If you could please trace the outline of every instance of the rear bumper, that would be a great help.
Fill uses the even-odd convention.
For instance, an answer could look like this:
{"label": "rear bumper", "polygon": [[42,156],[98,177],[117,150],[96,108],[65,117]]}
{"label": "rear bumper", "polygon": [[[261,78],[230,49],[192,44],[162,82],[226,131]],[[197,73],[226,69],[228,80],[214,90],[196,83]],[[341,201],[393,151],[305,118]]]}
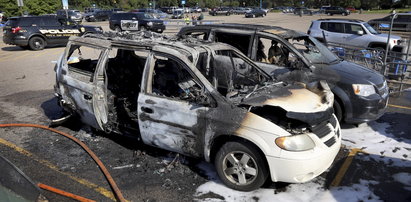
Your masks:
{"label": "rear bumper", "polygon": [[3,36],[3,41],[5,44],[21,46],[27,46],[28,44],[28,39],[26,37],[22,36]]}
{"label": "rear bumper", "polygon": [[155,25],[151,27],[149,27],[147,28],[151,31],[158,32],[163,32],[166,28],[166,26],[164,25]]}

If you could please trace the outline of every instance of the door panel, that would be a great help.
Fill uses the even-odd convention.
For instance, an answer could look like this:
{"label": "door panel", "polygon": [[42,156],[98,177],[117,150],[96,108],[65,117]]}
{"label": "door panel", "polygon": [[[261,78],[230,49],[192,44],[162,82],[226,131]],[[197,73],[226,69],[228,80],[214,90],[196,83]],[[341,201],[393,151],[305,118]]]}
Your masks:
{"label": "door panel", "polygon": [[83,122],[95,128],[103,130],[103,129],[97,120],[93,103],[98,103],[97,97],[95,95],[96,91],[102,91],[97,89],[94,76],[94,71],[100,67],[100,63],[99,59],[101,54],[103,54],[102,50],[83,46],[75,49],[72,54],[69,55],[67,60],[63,63],[63,70],[67,70],[68,74],[62,74],[62,81],[65,85],[64,92],[62,94],[64,100],[72,101],[76,108],[77,113]]}
{"label": "door panel", "polygon": [[147,94],[142,93],[139,95],[138,102],[139,126],[142,139],[146,144],[172,151],[198,157],[201,151],[197,145],[201,142],[200,140],[203,136],[204,131],[199,129],[203,128],[205,121],[201,112],[207,111],[207,108],[195,104]]}
{"label": "door panel", "polygon": [[139,93],[138,102],[138,112],[140,132],[142,139],[146,144],[192,156],[201,156],[203,152],[204,136],[206,129],[205,115],[208,108],[198,103],[197,98],[201,98],[202,90],[197,79],[186,69],[190,69],[183,62],[171,56],[153,56],[149,63],[151,68],[145,71],[147,81],[153,81],[144,85],[146,92]]}

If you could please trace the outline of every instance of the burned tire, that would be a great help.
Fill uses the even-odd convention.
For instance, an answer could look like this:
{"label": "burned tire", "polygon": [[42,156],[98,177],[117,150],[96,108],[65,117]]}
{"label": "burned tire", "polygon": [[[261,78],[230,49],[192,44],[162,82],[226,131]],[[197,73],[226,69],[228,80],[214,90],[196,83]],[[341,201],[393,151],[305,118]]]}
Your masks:
{"label": "burned tire", "polygon": [[269,175],[267,166],[264,160],[262,160],[266,158],[261,155],[257,148],[253,145],[249,143],[245,142],[226,142],[217,153],[214,163],[218,174],[220,178],[224,183],[227,186],[233,189],[243,191],[251,191],[257,189],[263,185]]}
{"label": "burned tire", "polygon": [[35,37],[37,36],[33,37],[29,40],[29,45],[30,49],[35,50],[35,51],[44,49],[46,45],[46,43],[44,39],[40,37]]}
{"label": "burned tire", "polygon": [[343,118],[343,111],[340,103],[338,102],[340,101],[334,100],[333,109],[334,109],[334,113],[338,121],[341,123],[341,122]]}

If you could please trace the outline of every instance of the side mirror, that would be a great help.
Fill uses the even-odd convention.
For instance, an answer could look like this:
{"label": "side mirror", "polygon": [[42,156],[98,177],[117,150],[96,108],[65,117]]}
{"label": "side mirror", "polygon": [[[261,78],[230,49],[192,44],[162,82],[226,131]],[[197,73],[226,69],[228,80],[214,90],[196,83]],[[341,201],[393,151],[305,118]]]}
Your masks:
{"label": "side mirror", "polygon": [[359,35],[364,35],[364,31],[360,30],[362,31],[357,31],[356,34]]}

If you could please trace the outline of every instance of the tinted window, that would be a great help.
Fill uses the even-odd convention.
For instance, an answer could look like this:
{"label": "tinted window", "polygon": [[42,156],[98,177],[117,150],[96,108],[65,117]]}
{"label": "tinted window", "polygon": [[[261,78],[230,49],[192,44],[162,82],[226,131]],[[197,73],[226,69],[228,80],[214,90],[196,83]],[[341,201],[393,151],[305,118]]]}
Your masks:
{"label": "tinted window", "polygon": [[324,30],[328,30],[327,25],[329,24],[325,22],[322,22],[320,26],[320,28]]}
{"label": "tinted window", "polygon": [[6,22],[6,26],[13,26],[11,27],[17,26],[18,23],[20,19],[16,18],[11,18]]}
{"label": "tinted window", "polygon": [[328,28],[327,30],[331,32],[335,32],[344,33],[344,24],[342,23],[328,23]]}
{"label": "tinted window", "polygon": [[216,32],[215,35],[215,41],[217,42],[221,42],[229,44],[235,47],[240,50],[240,51],[246,55],[248,55],[248,51],[250,43],[251,37],[252,36],[247,35],[243,35],[228,33]]}
{"label": "tinted window", "polygon": [[61,26],[61,23],[55,18],[44,18],[43,17],[42,22],[43,27],[44,25],[49,26]]}
{"label": "tinted window", "polygon": [[351,34],[357,34],[358,31],[364,31],[360,25],[347,23],[346,25],[345,23],[345,32]]}

